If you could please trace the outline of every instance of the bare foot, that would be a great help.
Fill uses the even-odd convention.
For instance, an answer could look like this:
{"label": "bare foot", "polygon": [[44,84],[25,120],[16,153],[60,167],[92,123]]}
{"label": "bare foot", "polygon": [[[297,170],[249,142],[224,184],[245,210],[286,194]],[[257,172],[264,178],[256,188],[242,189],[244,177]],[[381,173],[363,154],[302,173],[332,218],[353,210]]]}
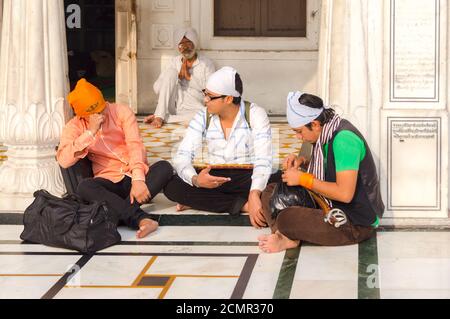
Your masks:
{"label": "bare foot", "polygon": [[164,123],[163,119],[158,117],[155,117],[155,115],[150,115],[144,119],[144,123],[149,124],[154,128],[158,129],[162,127]]}
{"label": "bare foot", "polygon": [[260,249],[266,253],[277,253],[289,249],[298,247],[300,242],[291,240],[282,234],[277,231],[275,234],[259,236],[258,241],[259,239],[259,245]]}
{"label": "bare foot", "polygon": [[163,119],[157,117],[155,118],[154,119],[150,125],[154,128],[155,128],[157,129],[162,128],[164,121],[163,123]]}
{"label": "bare foot", "polygon": [[158,222],[154,221],[150,219],[144,219],[140,221],[139,225],[139,229],[136,234],[136,237],[139,239],[145,238],[147,236],[151,233],[155,231],[156,231],[159,226]]}
{"label": "bare foot", "polygon": [[149,124],[151,124],[153,121],[155,117],[155,115],[151,115],[147,116],[144,120],[144,123]]}
{"label": "bare foot", "polygon": [[180,204],[177,204],[176,208],[177,212],[181,212],[192,209],[191,207]]}

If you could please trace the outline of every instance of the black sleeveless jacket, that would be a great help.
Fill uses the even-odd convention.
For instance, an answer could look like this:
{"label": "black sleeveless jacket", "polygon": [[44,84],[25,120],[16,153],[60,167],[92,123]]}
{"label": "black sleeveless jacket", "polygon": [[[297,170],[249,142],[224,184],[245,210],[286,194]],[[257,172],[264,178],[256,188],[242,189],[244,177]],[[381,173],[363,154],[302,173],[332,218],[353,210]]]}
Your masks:
{"label": "black sleeveless jacket", "polygon": [[372,154],[366,141],[360,132],[348,120],[342,120],[340,125],[333,135],[328,145],[328,151],[327,164],[325,178],[326,182],[336,182],[336,168],[334,156],[333,143],[338,133],[345,130],[350,131],[354,133],[363,140],[366,150],[366,156],[360,164],[357,181],[356,191],[353,200],[348,204],[337,201],[333,201],[334,208],[338,208],[345,212],[352,224],[360,226],[371,226],[376,220],[377,215],[381,218],[384,213],[385,207],[381,197],[379,181],[376,168]]}

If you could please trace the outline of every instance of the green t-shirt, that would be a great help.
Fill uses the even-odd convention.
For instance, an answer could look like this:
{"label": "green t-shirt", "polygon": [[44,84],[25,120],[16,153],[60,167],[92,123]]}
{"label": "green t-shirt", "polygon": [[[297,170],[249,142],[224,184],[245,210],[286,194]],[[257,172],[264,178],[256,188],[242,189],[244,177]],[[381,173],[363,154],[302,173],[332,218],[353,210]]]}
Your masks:
{"label": "green t-shirt", "polygon": [[[358,137],[355,133],[347,130],[342,130],[344,131],[339,132],[335,138],[333,143],[333,147],[335,159],[336,169],[336,173],[351,170],[359,170],[360,164],[366,156],[366,148],[362,139]],[[328,149],[328,143],[324,147],[324,164],[326,169],[327,165]],[[375,222],[371,226],[378,229],[380,222],[378,215]]]}
{"label": "green t-shirt", "polygon": [[[354,133],[347,130],[343,130],[337,134],[334,140],[333,144],[333,148],[335,160],[336,168],[336,173],[352,170],[359,170],[360,164],[366,156],[366,149],[363,140]],[[325,144],[323,152],[324,154],[324,164],[326,169],[327,165],[328,151],[328,144]]]}

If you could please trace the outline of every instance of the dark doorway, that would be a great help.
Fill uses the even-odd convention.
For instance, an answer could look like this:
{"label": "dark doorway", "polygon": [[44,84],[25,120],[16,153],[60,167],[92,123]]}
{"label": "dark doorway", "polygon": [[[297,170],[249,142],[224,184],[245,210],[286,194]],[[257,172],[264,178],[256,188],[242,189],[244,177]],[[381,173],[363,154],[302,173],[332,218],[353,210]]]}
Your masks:
{"label": "dark doorway", "polygon": [[79,79],[85,78],[92,83],[101,89],[106,99],[111,102],[115,100],[115,0],[65,0],[66,20],[67,39],[69,66],[69,76],[72,90]]}

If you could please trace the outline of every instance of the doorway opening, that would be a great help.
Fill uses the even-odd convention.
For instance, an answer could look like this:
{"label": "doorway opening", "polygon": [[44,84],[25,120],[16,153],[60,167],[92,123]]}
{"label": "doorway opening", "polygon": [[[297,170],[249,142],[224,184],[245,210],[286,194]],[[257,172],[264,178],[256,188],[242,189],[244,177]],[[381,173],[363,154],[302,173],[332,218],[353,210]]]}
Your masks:
{"label": "doorway opening", "polygon": [[116,94],[115,79],[116,68],[115,65],[115,0],[64,0],[66,13],[66,27],[69,68],[69,75],[71,90],[74,88],[79,79],[84,78],[98,87],[102,92],[106,100],[114,102]]}

